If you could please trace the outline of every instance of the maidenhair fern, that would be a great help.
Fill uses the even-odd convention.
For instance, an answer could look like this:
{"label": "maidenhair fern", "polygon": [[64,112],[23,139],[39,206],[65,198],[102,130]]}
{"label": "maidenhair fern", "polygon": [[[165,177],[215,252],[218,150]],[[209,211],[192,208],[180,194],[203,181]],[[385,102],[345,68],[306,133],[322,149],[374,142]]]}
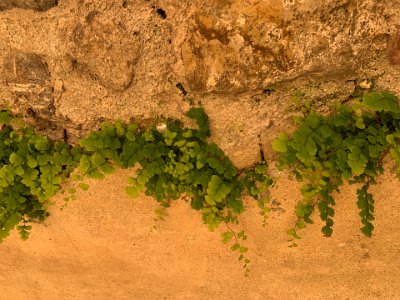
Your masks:
{"label": "maidenhair fern", "polygon": [[227,242],[234,237],[235,242],[231,249],[241,252],[240,258],[247,266],[248,260],[244,255],[246,248],[239,244],[239,239],[244,239],[245,235],[241,234],[235,234],[227,224],[232,223],[237,223],[237,216],[245,210],[242,199],[243,193],[246,192],[259,200],[261,207],[266,200],[267,187],[272,183],[271,178],[266,175],[266,165],[262,164],[252,171],[239,172],[216,144],[205,141],[210,135],[207,116],[201,108],[193,108],[186,114],[197,122],[198,129],[184,128],[180,121],[168,121],[164,130],[158,130],[154,126],[141,131],[134,123],[127,126],[120,122],[113,125],[104,123],[100,130],[91,134],[85,139],[81,140],[82,153],[79,169],[83,175],[95,178],[101,178],[116,167],[129,168],[139,164],[135,177],[128,178],[128,185],[125,190],[131,197],[136,197],[143,192],[147,195],[154,197],[163,207],[167,207],[171,200],[175,200],[184,195],[190,198],[192,208],[201,211],[203,220],[207,227],[212,231],[222,223],[226,224],[228,231],[223,236],[223,241]]}
{"label": "maidenhair fern", "polygon": [[[166,120],[164,126],[154,126],[142,128],[136,124],[126,124],[121,121],[103,124],[100,129],[90,134],[74,147],[62,142],[52,142],[24,125],[5,111],[0,111],[0,242],[16,227],[22,239],[28,238],[32,222],[44,220],[48,215],[48,205],[52,203],[50,199],[59,192],[65,194],[65,200],[75,199],[76,187],[86,190],[90,187],[84,182],[85,178],[101,179],[118,168],[136,168],[136,175],[127,179],[126,193],[135,198],[144,192],[160,203],[160,213],[174,200],[184,197],[190,200],[191,207],[201,212],[203,221],[212,232],[221,224],[226,225],[226,231],[222,233],[222,242],[231,244],[230,250],[239,252],[239,257],[247,273],[250,260],[246,256],[247,249],[243,244],[247,237],[244,231],[236,232],[231,225],[238,224],[238,215],[244,212],[243,196],[247,194],[256,199],[264,219],[269,211],[268,200],[268,189],[273,180],[267,175],[267,164],[263,161],[252,169],[239,171],[216,144],[208,141],[211,133],[208,124],[208,117],[202,108],[192,108],[186,115],[197,122],[197,128],[186,128],[179,120]],[[374,200],[369,187],[376,183],[376,177],[383,172],[382,159],[389,152],[396,163],[400,166],[400,111],[397,97],[387,92],[374,92],[355,99],[351,105],[343,105],[328,116],[310,112],[296,118],[297,128],[290,136],[283,132],[273,143],[273,149],[280,153],[279,168],[291,170],[297,179],[303,183],[301,190],[304,199],[295,206],[296,223],[288,232],[293,240],[300,238],[298,230],[313,222],[311,217],[316,208],[324,224],[322,231],[325,236],[331,236],[334,222],[335,206],[334,194],[345,181],[360,184],[357,193],[357,204],[362,225],[361,232],[370,237],[374,228]],[[62,185],[67,181],[75,182],[75,186],[64,190]]]}
{"label": "maidenhair fern", "polygon": [[4,110],[0,115],[1,128],[0,133],[0,241],[7,237],[12,229],[19,224],[18,229],[23,239],[28,238],[30,227],[28,223],[38,220],[43,221],[48,214],[47,209],[48,200],[60,190],[60,185],[78,165],[80,153],[79,149],[71,149],[67,144],[60,142],[53,144],[46,137],[36,134],[30,128],[12,126],[13,118]]}
{"label": "maidenhair fern", "polygon": [[357,191],[357,204],[362,225],[361,231],[367,236],[372,236],[374,215],[374,201],[373,196],[369,191],[370,186],[376,183],[376,177],[383,172],[382,159],[389,151],[398,165],[400,161],[398,142],[400,135],[400,113],[397,96],[386,92],[374,92],[355,99],[352,105],[341,106],[334,112],[327,116],[311,112],[297,119],[297,128],[290,137],[283,132],[273,143],[274,150],[281,153],[279,167],[283,169],[290,169],[299,181],[303,182],[302,190],[303,199],[296,207],[297,223],[288,232],[294,239],[299,238],[297,230],[305,227],[305,223],[312,223],[311,215],[317,206],[321,219],[325,224],[322,229],[325,236],[331,236],[332,232],[335,202],[333,195],[345,181],[362,185]]}
{"label": "maidenhair fern", "polygon": [[222,235],[224,244],[235,238],[231,250],[240,252],[239,258],[244,264],[247,271],[248,258],[243,255],[248,250],[239,242],[247,239],[243,232],[236,234],[228,224],[233,223],[238,224],[237,216],[245,210],[242,199],[245,192],[257,199],[264,215],[266,214],[267,188],[272,182],[270,177],[266,176],[266,164],[262,163],[253,170],[239,172],[216,144],[207,142],[210,133],[207,116],[202,108],[193,108],[186,114],[197,122],[198,129],[185,128],[180,121],[168,120],[164,129],[159,129],[155,126],[143,129],[136,124],[128,124],[118,121],[113,124],[104,123],[98,131],[91,133],[79,142],[79,146],[71,147],[62,142],[52,143],[45,137],[23,127],[12,126],[13,120],[7,112],[1,112],[0,116],[3,126],[0,132],[0,159],[1,163],[0,176],[0,242],[16,225],[23,239],[28,238],[30,227],[29,223],[36,220],[43,220],[48,215],[47,208],[51,198],[59,191],[63,193],[67,192],[66,201],[75,198],[75,188],[60,190],[63,182],[74,179],[82,190],[88,190],[88,185],[83,181],[85,177],[101,179],[118,168],[129,168],[138,166],[135,177],[128,178],[126,192],[133,197],[137,197],[142,192],[155,198],[162,207],[167,207],[171,200],[175,200],[183,196],[189,197],[193,208],[201,211],[203,220],[212,231],[224,222],[228,230]]}

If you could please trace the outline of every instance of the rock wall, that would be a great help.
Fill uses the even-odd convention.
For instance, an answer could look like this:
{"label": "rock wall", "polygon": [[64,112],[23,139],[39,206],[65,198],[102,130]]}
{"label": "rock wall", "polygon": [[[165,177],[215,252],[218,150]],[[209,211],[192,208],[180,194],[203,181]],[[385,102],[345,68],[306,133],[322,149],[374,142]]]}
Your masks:
{"label": "rock wall", "polygon": [[315,108],[323,110],[335,102],[346,100],[356,89],[374,87],[399,93],[400,35],[399,30],[400,0],[331,0],[325,1],[303,0],[97,0],[3,0],[0,5],[0,95],[1,103],[26,116],[28,120],[54,139],[66,139],[72,143],[106,119],[134,120],[145,123],[157,116],[182,118],[190,105],[203,105],[210,116],[214,138],[239,167],[247,167],[258,161],[262,155],[270,156],[269,143],[279,131],[291,128],[291,114],[305,101],[310,101]]}
{"label": "rock wall", "polygon": [[0,3],[0,11],[8,9],[17,8],[27,9],[31,9],[37,11],[45,11],[57,5],[59,1],[55,0],[5,0]]}

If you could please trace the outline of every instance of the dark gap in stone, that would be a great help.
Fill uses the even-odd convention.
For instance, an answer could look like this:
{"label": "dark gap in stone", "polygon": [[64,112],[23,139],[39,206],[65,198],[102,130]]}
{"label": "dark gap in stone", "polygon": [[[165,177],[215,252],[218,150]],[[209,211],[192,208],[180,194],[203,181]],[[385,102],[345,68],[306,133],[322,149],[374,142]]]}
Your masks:
{"label": "dark gap in stone", "polygon": [[265,89],[264,89],[262,93],[269,96],[270,95],[272,94],[273,90],[267,88]]}
{"label": "dark gap in stone", "polygon": [[37,116],[36,112],[31,108],[28,108],[27,113],[28,116],[32,116],[30,117],[36,118]]}
{"label": "dark gap in stone", "polygon": [[166,13],[163,9],[159,8],[155,11],[160,15],[161,18],[166,19],[167,17]]}
{"label": "dark gap in stone", "polygon": [[66,143],[68,140],[68,133],[66,129],[64,127],[63,132],[63,139]]}
{"label": "dark gap in stone", "polygon": [[181,92],[185,97],[187,94],[187,92],[183,86],[179,81],[176,85],[176,86]]}
{"label": "dark gap in stone", "polygon": [[262,162],[266,161],[265,156],[264,150],[263,148],[263,144],[261,138],[261,134],[258,135],[259,141],[259,146],[261,161]]}

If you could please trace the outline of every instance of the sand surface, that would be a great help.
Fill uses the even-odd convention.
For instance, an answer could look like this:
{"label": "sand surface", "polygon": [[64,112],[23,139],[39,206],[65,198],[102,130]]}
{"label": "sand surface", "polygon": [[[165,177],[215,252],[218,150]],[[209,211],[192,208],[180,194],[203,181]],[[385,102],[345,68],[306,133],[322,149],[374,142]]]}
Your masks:
{"label": "sand surface", "polygon": [[268,225],[264,228],[255,204],[248,200],[248,210],[241,218],[241,225],[248,234],[249,257],[252,261],[250,276],[246,278],[235,254],[220,242],[219,232],[210,233],[202,223],[200,214],[192,209],[183,201],[174,202],[165,221],[156,220],[154,210],[157,206],[154,200],[144,196],[135,200],[128,198],[123,190],[128,171],[119,171],[104,180],[91,182],[89,192],[78,192],[78,200],[71,202],[62,212],[55,206],[51,215],[44,224],[36,224],[28,241],[20,241],[15,233],[0,246],[0,299],[231,299],[400,299],[400,213],[397,202],[400,196],[400,184],[393,175],[383,175],[373,190],[376,196],[376,229],[373,238],[365,238],[359,231],[360,224],[357,211],[354,186],[344,188],[336,198],[337,203],[333,238],[324,238],[320,232],[319,222],[301,231],[302,239],[297,248],[288,248],[286,230],[294,221],[293,210],[294,204],[300,197],[297,184],[288,180],[285,174],[276,174],[279,178],[277,186],[273,191],[274,204]]}

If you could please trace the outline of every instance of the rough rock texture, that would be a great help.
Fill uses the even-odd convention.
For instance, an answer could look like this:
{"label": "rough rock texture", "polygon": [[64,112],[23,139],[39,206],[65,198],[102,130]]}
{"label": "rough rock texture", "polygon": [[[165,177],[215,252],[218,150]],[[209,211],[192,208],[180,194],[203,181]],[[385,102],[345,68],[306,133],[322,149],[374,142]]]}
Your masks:
{"label": "rough rock texture", "polygon": [[123,22],[115,20],[109,17],[100,15],[99,11],[94,10],[88,13],[83,24],[79,23],[73,31],[72,41],[73,45],[73,56],[78,64],[82,64],[82,68],[87,68],[87,71],[93,78],[98,80],[104,86],[114,91],[123,91],[131,84],[132,80],[135,63],[138,59],[139,49],[140,45],[136,36],[130,36]]}
{"label": "rough rock texture", "polygon": [[45,11],[57,5],[58,1],[59,0],[2,0],[0,3],[0,11],[3,10],[15,8],[30,9],[32,9],[38,11]]}
{"label": "rough rock texture", "polygon": [[[47,9],[58,1],[15,1],[1,1],[0,24],[0,58],[5,70],[0,77],[0,99],[22,114],[29,115],[32,121],[54,137],[63,137],[73,142],[106,119],[134,120],[146,123],[160,115],[186,120],[183,115],[191,105],[203,105],[210,117],[214,140],[220,145],[239,167],[248,167],[270,154],[269,142],[280,131],[290,127],[290,116],[307,102],[320,111],[328,111],[332,104],[346,100],[356,89],[372,87],[392,90],[400,95],[399,75],[399,35],[400,1],[344,0],[315,1],[311,0],[212,0],[183,0],[178,3],[174,0],[81,0],[59,1],[56,9]],[[13,58],[18,67],[16,76],[11,70]],[[31,9],[4,9],[14,7]]]}
{"label": "rough rock texture", "polygon": [[49,72],[47,68],[46,64],[40,56],[34,53],[27,53],[20,51],[16,50],[8,53],[4,60],[4,66],[3,70],[4,74],[4,80],[9,84],[44,84],[49,78]]}
{"label": "rough rock texture", "polygon": [[391,64],[396,65],[400,65],[400,32],[397,32],[392,38],[390,43],[389,46],[389,60]]}
{"label": "rough rock texture", "polygon": [[198,92],[213,92],[234,93],[263,88],[274,82],[306,77],[316,80],[339,80],[343,81],[356,78],[365,63],[376,56],[378,51],[386,48],[386,35],[391,32],[390,23],[386,22],[388,5],[385,1],[377,3],[370,1],[359,2],[355,1],[323,1],[325,2],[304,1],[304,5],[274,0],[264,1],[215,1],[215,5],[202,10],[195,14],[188,37],[182,47],[182,56],[187,72],[187,80],[192,90]]}
{"label": "rough rock texture", "polygon": [[26,109],[31,109],[39,113],[50,114],[52,110],[54,113],[52,87],[50,81],[50,74],[46,63],[43,57],[37,54],[28,52],[24,52],[17,50],[13,50],[8,53],[4,59],[3,66],[3,79],[18,99],[19,105],[23,105]]}

